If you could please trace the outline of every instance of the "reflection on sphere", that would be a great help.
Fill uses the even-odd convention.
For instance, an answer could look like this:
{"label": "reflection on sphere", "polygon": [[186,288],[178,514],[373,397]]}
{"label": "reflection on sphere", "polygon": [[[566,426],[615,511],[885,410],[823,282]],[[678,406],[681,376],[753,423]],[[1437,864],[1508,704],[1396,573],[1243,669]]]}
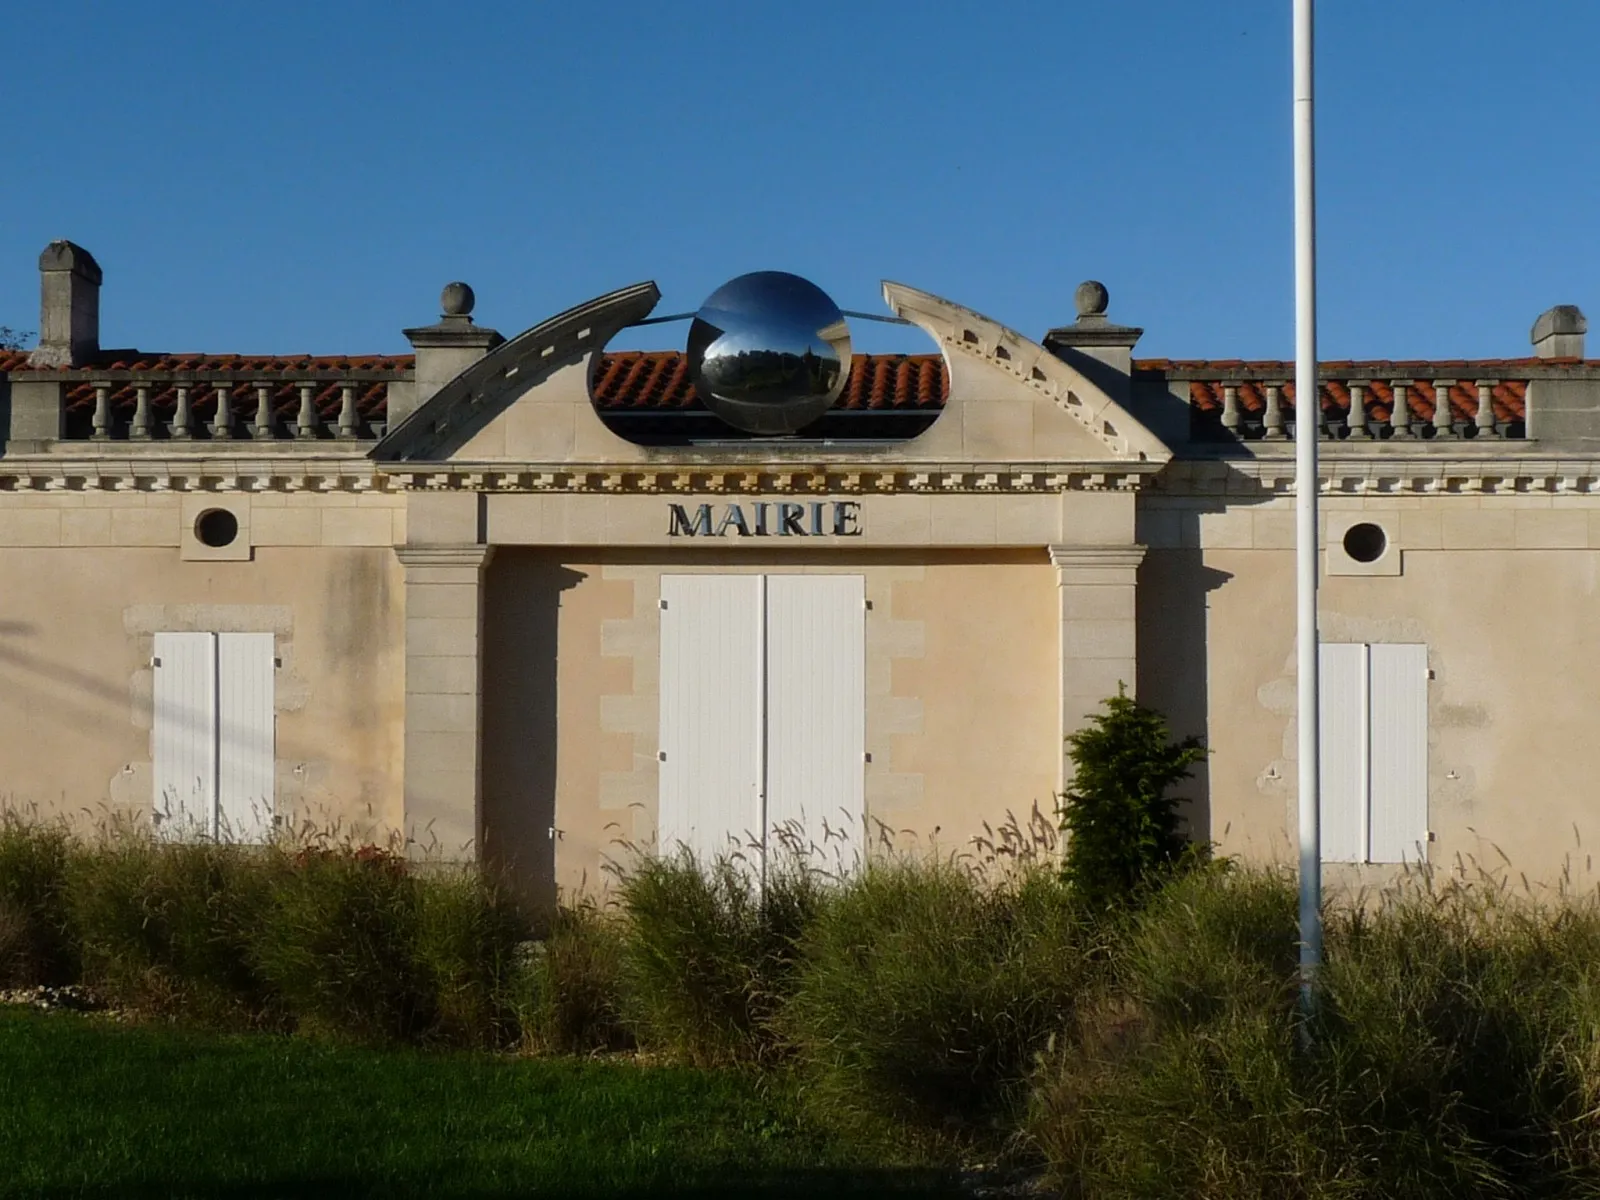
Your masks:
{"label": "reflection on sphere", "polygon": [[702,305],[690,329],[687,348],[692,381],[705,405],[731,426],[754,434],[781,435],[797,432],[818,419],[839,398],[848,377],[852,352],[848,327],[838,307],[819,287],[798,276],[776,270],[741,275],[718,288]]}

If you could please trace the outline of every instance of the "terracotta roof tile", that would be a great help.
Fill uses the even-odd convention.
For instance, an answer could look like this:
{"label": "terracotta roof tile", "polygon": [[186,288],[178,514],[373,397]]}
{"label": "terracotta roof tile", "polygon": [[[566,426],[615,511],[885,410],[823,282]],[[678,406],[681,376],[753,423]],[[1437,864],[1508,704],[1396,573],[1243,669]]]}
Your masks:
{"label": "terracotta roof tile", "polygon": [[[1319,399],[1322,412],[1335,420],[1348,419],[1352,381],[1364,384],[1364,407],[1370,422],[1388,423],[1395,403],[1393,383],[1419,372],[1454,381],[1447,398],[1456,421],[1468,423],[1475,419],[1478,406],[1477,379],[1497,379],[1491,395],[1497,424],[1515,425],[1525,421],[1529,369],[1544,370],[1563,367],[1600,367],[1600,363],[1576,358],[1532,358],[1461,360],[1344,360],[1319,363]],[[1202,426],[1220,421],[1226,386],[1236,386],[1239,407],[1243,414],[1260,414],[1266,407],[1266,387],[1277,381],[1284,414],[1293,413],[1295,364],[1279,360],[1136,360],[1135,370],[1182,375],[1190,373],[1217,374],[1240,377],[1189,380],[1191,408]],[[1432,423],[1438,398],[1433,379],[1411,379],[1406,390],[1406,406],[1413,422]]]}
{"label": "terracotta roof tile", "polygon": [[[686,356],[679,351],[633,351],[604,354],[597,369],[592,390],[597,407],[607,412],[679,410],[696,410],[704,408],[690,381]],[[932,410],[943,407],[948,388],[943,358],[936,354],[908,355],[856,355],[853,359],[850,373],[836,408],[853,411]]]}
{"label": "terracotta roof tile", "polygon": [[[150,381],[149,400],[152,414],[165,419],[177,409],[177,389],[182,376],[193,374],[196,378],[189,395],[196,424],[214,419],[217,403],[214,376],[236,374],[241,377],[229,390],[236,419],[247,420],[255,417],[258,382],[271,382],[269,397],[273,416],[280,420],[296,419],[300,405],[299,383],[312,382],[318,386],[312,400],[322,420],[337,420],[342,404],[342,386],[348,381],[356,387],[356,409],[362,421],[382,421],[385,417],[389,376],[398,379],[414,367],[414,356],[268,356],[108,352],[91,364],[75,368],[31,368],[27,351],[0,353],[0,371],[34,371],[65,376],[64,409],[71,431],[84,424],[94,411],[96,374],[115,375],[108,398],[114,418],[128,419],[136,409],[138,383],[126,375],[179,376]],[[351,380],[345,378],[354,371],[368,377]]]}
{"label": "terracotta roof tile", "polygon": [[[178,376],[150,381],[152,413],[169,414],[176,406],[176,385],[184,375],[195,375],[191,399],[196,420],[208,419],[215,410],[215,390],[208,378],[237,374],[231,393],[236,414],[254,416],[258,382],[270,382],[273,413],[282,420],[298,415],[300,382],[317,382],[314,404],[325,419],[337,417],[345,381],[356,384],[358,412],[365,421],[382,421],[386,414],[388,379],[404,378],[414,367],[414,355],[361,356],[154,354],[110,350],[91,366],[45,370],[65,376],[67,413],[80,419],[93,410],[95,373],[116,374],[109,400],[119,418],[133,413],[137,384],[128,375]],[[1393,381],[1416,371],[1457,379],[1448,399],[1459,421],[1472,421],[1478,406],[1476,379],[1498,378],[1492,395],[1497,422],[1524,421],[1528,370],[1567,366],[1600,367],[1600,360],[1519,358],[1475,360],[1330,361],[1321,364],[1321,408],[1336,419],[1349,411],[1351,381],[1363,381],[1369,420],[1387,422],[1394,403]],[[601,355],[592,389],[598,408],[613,412],[666,412],[704,408],[688,377],[686,356],[679,351],[623,351]],[[837,408],[849,411],[934,411],[944,406],[949,380],[941,355],[856,354]],[[1267,383],[1279,380],[1284,412],[1294,407],[1293,363],[1274,360],[1188,360],[1144,359],[1133,364],[1141,372],[1218,374],[1239,379],[1190,379],[1189,392],[1195,415],[1206,423],[1221,415],[1224,386],[1237,386],[1240,409],[1249,415],[1264,411]],[[1437,398],[1433,382],[1418,378],[1406,390],[1412,420],[1431,422]],[[27,351],[0,351],[0,372],[31,371]]]}
{"label": "terracotta roof tile", "polygon": [[[1527,380],[1501,380],[1491,393],[1497,420],[1503,424],[1524,421]],[[1352,377],[1364,382],[1364,407],[1370,421],[1388,422],[1394,407],[1394,390],[1390,382],[1361,373]],[[1406,389],[1406,406],[1413,421],[1432,422],[1437,401],[1437,390],[1430,380],[1414,380]],[[1320,406],[1325,415],[1340,419],[1348,414],[1351,402],[1350,381],[1324,378],[1319,382]],[[1191,404],[1198,414],[1222,414],[1225,382],[1219,381],[1191,381],[1189,387]],[[1478,393],[1475,381],[1456,382],[1449,390],[1449,402],[1458,421],[1471,421],[1477,416]],[[1260,413],[1266,409],[1266,383],[1245,381],[1237,384],[1239,408],[1244,413]],[[1295,388],[1291,381],[1280,387],[1282,411],[1289,414],[1294,410]]]}

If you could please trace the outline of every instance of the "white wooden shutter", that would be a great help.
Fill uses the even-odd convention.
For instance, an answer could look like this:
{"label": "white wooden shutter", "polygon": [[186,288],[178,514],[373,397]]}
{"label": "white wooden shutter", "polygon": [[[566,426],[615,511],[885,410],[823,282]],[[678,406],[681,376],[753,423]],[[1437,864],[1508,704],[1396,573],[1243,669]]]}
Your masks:
{"label": "white wooden shutter", "polygon": [[1427,825],[1427,656],[1425,644],[1375,644],[1370,647],[1371,661],[1371,824],[1369,857],[1372,862],[1420,862],[1426,859]]}
{"label": "white wooden shutter", "polygon": [[1320,680],[1319,696],[1321,743],[1320,776],[1321,860],[1332,862],[1364,862],[1366,851],[1367,763],[1367,647],[1363,644],[1324,643],[1319,646]]}
{"label": "white wooden shutter", "polygon": [[218,670],[217,737],[219,752],[218,789],[218,836],[221,840],[254,843],[268,840],[273,824],[275,736],[274,719],[275,647],[272,633],[224,633],[217,635]]}
{"label": "white wooden shutter", "polygon": [[776,830],[779,841],[796,838],[813,864],[833,871],[854,867],[863,842],[864,762],[864,578],[858,575],[775,575],[767,577],[767,688],[766,831],[770,847]]}
{"label": "white wooden shutter", "polygon": [[217,683],[215,634],[202,632],[172,632],[154,634],[153,733],[153,799],[156,831],[160,836],[174,840],[215,835],[217,768],[216,739]]}
{"label": "white wooden shutter", "polygon": [[664,853],[684,845],[704,861],[731,850],[741,851],[754,866],[759,864],[759,853],[749,847],[761,830],[760,779],[763,656],[761,650],[763,578],[759,576],[665,575],[661,580],[660,771],[657,844]]}

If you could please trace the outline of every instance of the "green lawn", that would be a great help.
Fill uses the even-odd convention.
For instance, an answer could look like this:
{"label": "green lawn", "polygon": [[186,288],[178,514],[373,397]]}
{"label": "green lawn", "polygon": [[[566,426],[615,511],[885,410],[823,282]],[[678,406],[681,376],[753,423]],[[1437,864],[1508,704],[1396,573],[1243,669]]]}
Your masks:
{"label": "green lawn", "polygon": [[931,1171],[877,1165],[869,1154],[805,1128],[781,1100],[763,1096],[755,1081],[740,1075],[612,1062],[552,1061],[325,1045],[301,1039],[120,1026],[90,1017],[0,1009],[0,1196],[209,1197],[336,1196],[801,1196],[822,1193],[954,1195],[950,1181]]}

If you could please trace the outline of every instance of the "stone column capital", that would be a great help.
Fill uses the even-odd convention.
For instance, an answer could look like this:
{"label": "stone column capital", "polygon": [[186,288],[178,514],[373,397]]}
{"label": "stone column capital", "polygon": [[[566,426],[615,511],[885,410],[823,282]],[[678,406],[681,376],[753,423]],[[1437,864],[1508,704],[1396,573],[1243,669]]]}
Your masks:
{"label": "stone column capital", "polygon": [[399,546],[395,548],[397,556],[403,565],[408,568],[470,568],[480,570],[487,566],[493,555],[495,547],[491,545],[472,544],[462,545]]}
{"label": "stone column capital", "polygon": [[1060,570],[1077,569],[1117,568],[1132,569],[1140,565],[1147,551],[1147,547],[1140,545],[1132,545],[1097,547],[1062,545],[1051,545],[1047,547],[1052,564]]}

